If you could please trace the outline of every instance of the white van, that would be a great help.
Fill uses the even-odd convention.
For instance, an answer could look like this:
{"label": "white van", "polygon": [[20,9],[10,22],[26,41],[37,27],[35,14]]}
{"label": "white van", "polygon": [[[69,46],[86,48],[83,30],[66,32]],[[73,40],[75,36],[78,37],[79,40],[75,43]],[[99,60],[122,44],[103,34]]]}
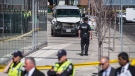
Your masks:
{"label": "white van", "polygon": [[[124,24],[128,22],[135,22],[135,8],[126,8],[126,12],[122,13],[122,21]],[[116,20],[118,23],[120,18],[118,17],[121,17],[121,13],[118,13],[117,16],[117,20]]]}
{"label": "white van", "polygon": [[131,22],[135,22],[135,8],[126,8],[126,20]]}
{"label": "white van", "polygon": [[80,11],[78,7],[74,6],[60,5],[62,6],[56,6],[53,11],[53,18],[51,22],[51,34],[52,36],[56,36],[62,34],[72,34],[77,35],[78,31],[78,28],[80,24],[82,21],[82,16]]}

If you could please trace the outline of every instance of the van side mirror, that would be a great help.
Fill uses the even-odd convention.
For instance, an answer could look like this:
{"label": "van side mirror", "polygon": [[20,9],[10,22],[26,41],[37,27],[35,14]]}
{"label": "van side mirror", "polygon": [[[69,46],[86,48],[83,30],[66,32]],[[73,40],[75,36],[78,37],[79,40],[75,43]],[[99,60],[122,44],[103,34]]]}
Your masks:
{"label": "van side mirror", "polygon": [[54,18],[54,13],[52,15]]}

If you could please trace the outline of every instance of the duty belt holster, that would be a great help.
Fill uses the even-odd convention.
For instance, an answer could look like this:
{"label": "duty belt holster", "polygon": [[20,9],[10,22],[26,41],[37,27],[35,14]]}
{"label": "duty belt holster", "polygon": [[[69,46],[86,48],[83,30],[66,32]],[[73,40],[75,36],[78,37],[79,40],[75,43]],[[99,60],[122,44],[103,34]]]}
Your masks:
{"label": "duty belt holster", "polygon": [[83,33],[82,36],[83,38],[87,38],[89,36],[88,33]]}

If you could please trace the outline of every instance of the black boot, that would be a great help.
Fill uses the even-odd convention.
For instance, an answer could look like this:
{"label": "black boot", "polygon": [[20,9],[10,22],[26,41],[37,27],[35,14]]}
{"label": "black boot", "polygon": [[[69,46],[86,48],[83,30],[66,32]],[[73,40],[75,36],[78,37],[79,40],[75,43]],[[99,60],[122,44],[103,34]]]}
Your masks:
{"label": "black boot", "polygon": [[88,56],[87,52],[86,54],[83,55]]}
{"label": "black boot", "polygon": [[88,52],[86,51],[84,55],[87,56],[88,56]]}
{"label": "black boot", "polygon": [[83,56],[83,51],[79,54],[82,56]]}

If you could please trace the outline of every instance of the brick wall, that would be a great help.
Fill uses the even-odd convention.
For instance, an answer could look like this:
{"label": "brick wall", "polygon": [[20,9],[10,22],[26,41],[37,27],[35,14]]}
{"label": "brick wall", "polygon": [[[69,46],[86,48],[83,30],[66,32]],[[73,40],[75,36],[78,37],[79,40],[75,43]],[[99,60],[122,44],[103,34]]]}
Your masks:
{"label": "brick wall", "polygon": [[79,0],[79,5],[88,5],[88,0]]}

